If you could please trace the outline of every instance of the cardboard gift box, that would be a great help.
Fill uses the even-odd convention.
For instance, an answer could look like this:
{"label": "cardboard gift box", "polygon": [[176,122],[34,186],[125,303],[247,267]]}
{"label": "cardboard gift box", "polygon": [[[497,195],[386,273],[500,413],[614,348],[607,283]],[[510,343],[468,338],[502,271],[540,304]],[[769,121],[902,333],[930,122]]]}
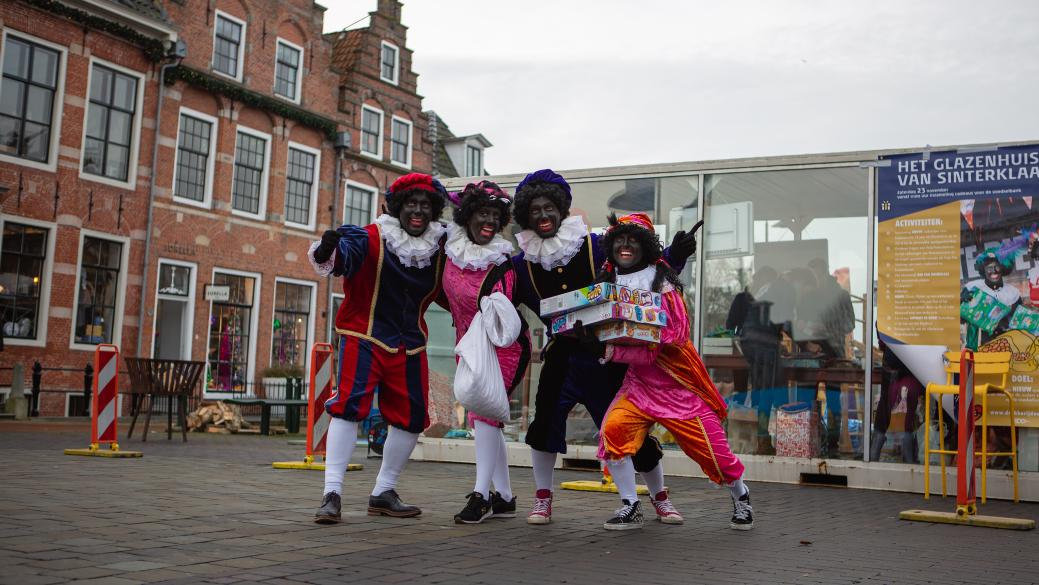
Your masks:
{"label": "cardboard gift box", "polygon": [[625,321],[645,324],[654,326],[658,328],[666,325],[666,313],[658,307],[644,307],[637,305],[619,302],[607,302],[558,315],[551,320],[550,331],[552,335],[567,333],[573,329],[578,321],[589,326],[610,321]]}
{"label": "cardboard gift box", "polygon": [[662,327],[655,325],[625,321],[615,321],[602,324],[595,328],[596,335],[601,341],[626,345],[636,345],[661,342]]}
{"label": "cardboard gift box", "polygon": [[969,302],[961,303],[960,308],[960,316],[967,322],[976,326],[987,333],[991,333],[1002,319],[1010,312],[1010,307],[1002,303],[992,296],[978,289],[974,289],[973,297]]}
{"label": "cardboard gift box", "polygon": [[659,309],[662,305],[661,294],[652,292],[620,286],[610,283],[597,283],[590,286],[540,300],[540,316],[549,317],[582,308],[609,302],[617,302],[635,305],[645,308],[652,308]]}

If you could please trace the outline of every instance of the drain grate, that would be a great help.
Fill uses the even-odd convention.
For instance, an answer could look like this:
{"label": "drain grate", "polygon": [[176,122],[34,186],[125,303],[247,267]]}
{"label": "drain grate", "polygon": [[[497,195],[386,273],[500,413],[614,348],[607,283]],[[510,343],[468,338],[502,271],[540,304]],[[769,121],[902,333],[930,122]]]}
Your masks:
{"label": "drain grate", "polygon": [[800,483],[803,485],[812,485],[834,487],[847,487],[848,483],[848,478],[844,475],[840,475],[816,473],[800,473]]}

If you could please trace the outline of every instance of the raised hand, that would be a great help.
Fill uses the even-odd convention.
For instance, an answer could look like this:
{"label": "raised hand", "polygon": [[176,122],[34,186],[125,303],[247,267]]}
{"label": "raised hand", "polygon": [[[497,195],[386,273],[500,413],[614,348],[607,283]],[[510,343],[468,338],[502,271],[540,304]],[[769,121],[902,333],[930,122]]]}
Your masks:
{"label": "raised hand", "polygon": [[319,263],[327,262],[336,248],[339,240],[341,236],[336,230],[326,230],[321,238],[321,242],[314,253],[314,259]]}

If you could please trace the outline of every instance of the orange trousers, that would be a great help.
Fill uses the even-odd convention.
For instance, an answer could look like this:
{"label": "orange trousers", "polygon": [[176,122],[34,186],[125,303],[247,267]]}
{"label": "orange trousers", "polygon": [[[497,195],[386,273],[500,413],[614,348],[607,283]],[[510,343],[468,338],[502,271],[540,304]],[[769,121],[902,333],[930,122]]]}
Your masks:
{"label": "orange trousers", "polygon": [[682,451],[697,463],[708,477],[715,483],[727,484],[743,476],[744,466],[729,447],[725,433],[716,414],[706,407],[702,415],[686,419],[655,418],[645,413],[625,397],[617,399],[608,412],[601,428],[601,443],[608,459],[618,459],[636,454],[654,423],[659,423],[672,434]]}

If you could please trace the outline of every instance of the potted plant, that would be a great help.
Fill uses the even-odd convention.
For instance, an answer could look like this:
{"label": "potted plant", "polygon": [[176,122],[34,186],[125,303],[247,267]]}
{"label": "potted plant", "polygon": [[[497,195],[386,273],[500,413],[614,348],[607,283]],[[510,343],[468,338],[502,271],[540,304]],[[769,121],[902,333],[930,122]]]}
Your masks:
{"label": "potted plant", "polygon": [[289,379],[299,378],[303,378],[304,374],[303,369],[300,365],[294,364],[284,364],[278,363],[270,366],[263,370],[262,374],[265,397],[270,398],[286,398]]}

